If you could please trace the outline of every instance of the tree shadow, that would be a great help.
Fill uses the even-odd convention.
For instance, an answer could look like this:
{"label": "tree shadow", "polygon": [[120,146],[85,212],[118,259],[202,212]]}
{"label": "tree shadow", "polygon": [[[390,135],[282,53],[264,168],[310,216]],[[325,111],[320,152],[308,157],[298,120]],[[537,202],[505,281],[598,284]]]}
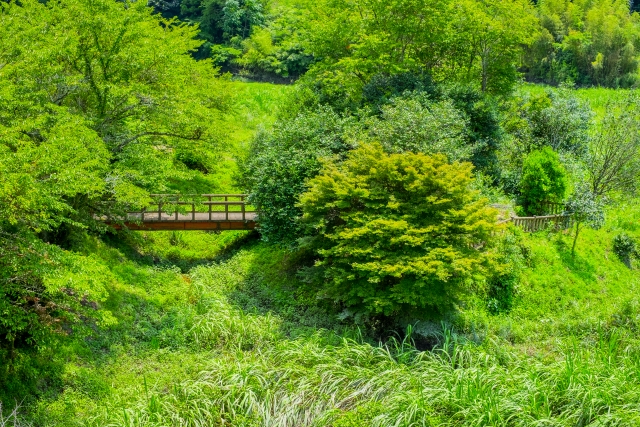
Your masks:
{"label": "tree shadow", "polygon": [[[243,247],[257,254],[246,271],[243,279],[227,296],[227,301],[242,312],[264,316],[269,314],[276,315],[282,322],[279,330],[286,338],[308,337],[322,334],[326,343],[335,344],[346,338],[373,345],[382,343],[401,342],[410,334],[411,341],[418,350],[431,350],[441,343],[443,325],[455,322],[456,313],[448,312],[441,317],[427,316],[419,322],[422,326],[419,331],[414,327],[418,319],[406,317],[360,316],[349,313],[339,304],[317,298],[316,288],[310,288],[298,274],[299,267],[313,265],[314,259],[305,254],[289,251],[256,240]],[[434,327],[438,334],[431,333]],[[233,252],[226,255],[233,256]]]}
{"label": "tree shadow", "polygon": [[[178,266],[182,273],[186,273],[193,268],[200,266],[206,265],[226,259],[235,251],[248,243],[259,239],[259,234],[255,230],[239,233],[232,239],[221,246],[215,253],[194,258],[190,257],[186,258],[181,256],[179,251],[171,253],[163,253],[156,251],[148,251],[148,243],[145,239],[145,232],[125,230],[115,233],[109,233],[104,235],[101,240],[108,246],[121,252],[125,258],[140,265],[148,266],[171,267]],[[204,231],[201,233],[214,234],[220,234],[220,232],[210,231],[211,232]]]}
{"label": "tree shadow", "polygon": [[563,239],[556,239],[554,243],[556,250],[563,265],[566,268],[573,274],[577,276],[586,283],[595,283],[598,281],[595,267],[585,258],[581,256],[579,252],[572,254],[570,245],[569,247]]}
{"label": "tree shadow", "polygon": [[[292,251],[255,240],[242,248],[251,249],[255,256],[245,272],[243,280],[227,295],[228,302],[244,312],[263,316],[269,314],[275,315],[282,321],[280,330],[284,336],[289,338],[304,337],[321,334],[331,342],[336,342],[343,337],[363,339],[362,333],[367,327],[360,325],[360,332],[357,325],[340,319],[338,311],[317,300],[304,286],[297,273],[301,263],[300,254]],[[234,255],[230,252],[222,256],[220,260]]]}

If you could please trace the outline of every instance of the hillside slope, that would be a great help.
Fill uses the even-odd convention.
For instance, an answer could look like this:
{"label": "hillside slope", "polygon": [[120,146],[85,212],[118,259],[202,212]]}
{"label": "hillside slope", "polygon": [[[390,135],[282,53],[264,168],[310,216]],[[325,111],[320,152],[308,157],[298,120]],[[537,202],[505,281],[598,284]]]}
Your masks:
{"label": "hillside slope", "polygon": [[540,233],[522,238],[529,250],[526,269],[512,313],[495,316],[488,314],[481,300],[472,300],[440,328],[434,352],[417,352],[408,338],[378,344],[356,328],[341,324],[336,318],[296,297],[296,278],[288,268],[288,253],[260,242],[243,232],[220,234],[181,232],[137,233],[126,243],[86,242],[87,255],[111,272],[110,296],[100,309],[112,311],[111,323],[95,326],[89,339],[67,341],[66,350],[54,359],[61,393],[42,396],[36,404],[37,425],[256,425],[331,425],[335,426],[412,425],[582,425],[613,422],[631,426],[639,421],[640,341],[637,337],[640,309],[636,288],[640,282],[640,270],[627,268],[611,251],[612,236],[623,231],[640,238],[640,206],[630,204],[610,213],[604,229],[584,232],[575,258],[570,257],[570,235]]}

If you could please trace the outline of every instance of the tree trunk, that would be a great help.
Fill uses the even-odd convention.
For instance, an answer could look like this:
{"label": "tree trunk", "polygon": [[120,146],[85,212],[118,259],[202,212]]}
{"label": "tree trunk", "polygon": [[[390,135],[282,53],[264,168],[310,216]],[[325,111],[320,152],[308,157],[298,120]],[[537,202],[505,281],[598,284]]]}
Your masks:
{"label": "tree trunk", "polygon": [[572,247],[572,251],[571,252],[572,256],[575,256],[575,250],[578,237],[580,229],[580,222],[577,221],[576,224],[576,230]]}

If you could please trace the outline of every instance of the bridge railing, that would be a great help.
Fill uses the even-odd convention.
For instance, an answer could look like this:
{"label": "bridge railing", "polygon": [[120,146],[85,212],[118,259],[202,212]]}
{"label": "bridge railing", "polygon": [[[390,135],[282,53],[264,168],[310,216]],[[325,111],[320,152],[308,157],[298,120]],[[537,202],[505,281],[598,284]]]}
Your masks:
{"label": "bridge railing", "polygon": [[127,219],[145,222],[168,221],[253,221],[255,217],[255,210],[249,205],[246,194],[209,194],[187,195],[165,194],[151,194],[152,202],[142,209],[128,212]]}

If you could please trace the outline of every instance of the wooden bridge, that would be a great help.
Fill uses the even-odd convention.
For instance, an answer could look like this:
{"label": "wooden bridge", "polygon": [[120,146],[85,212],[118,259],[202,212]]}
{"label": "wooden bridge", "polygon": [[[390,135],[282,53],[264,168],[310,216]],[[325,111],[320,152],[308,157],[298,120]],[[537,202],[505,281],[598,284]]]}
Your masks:
{"label": "wooden bridge", "polygon": [[[124,217],[102,219],[116,229],[127,228],[133,230],[249,230],[256,228],[257,212],[247,203],[247,194],[210,194],[194,195],[152,194],[153,203],[140,210],[127,212]],[[563,212],[564,205],[559,203],[549,203],[544,208],[549,214],[544,216],[524,217],[511,216],[507,219],[500,220],[499,223],[510,222],[528,232],[533,232],[552,227],[557,230],[570,228],[573,223],[571,214]],[[492,205],[498,209],[503,205]]]}
{"label": "wooden bridge", "polygon": [[250,230],[255,228],[256,213],[247,202],[245,194],[214,194],[192,195],[158,194],[152,194],[153,203],[138,211],[127,212],[125,217],[106,221],[117,230],[124,227],[133,230]]}

